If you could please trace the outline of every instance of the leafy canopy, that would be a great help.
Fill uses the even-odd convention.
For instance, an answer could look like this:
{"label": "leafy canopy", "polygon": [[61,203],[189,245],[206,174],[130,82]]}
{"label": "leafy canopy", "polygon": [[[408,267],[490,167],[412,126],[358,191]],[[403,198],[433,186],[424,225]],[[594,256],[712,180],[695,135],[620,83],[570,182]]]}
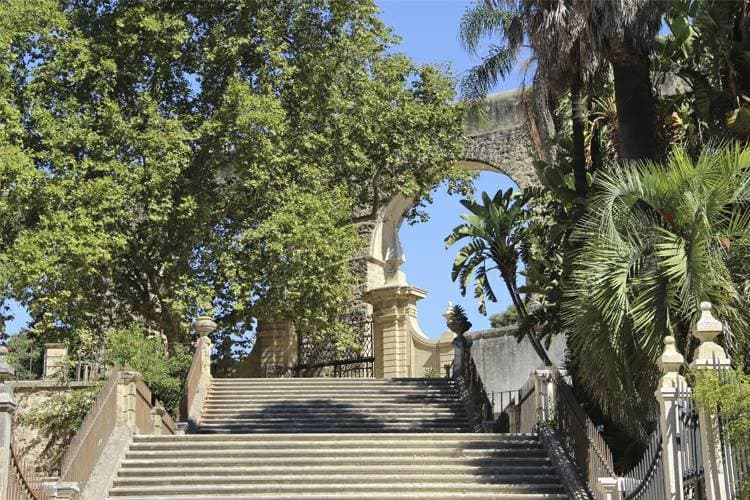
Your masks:
{"label": "leafy canopy", "polygon": [[352,281],[348,260],[362,245],[350,223],[353,210],[370,215],[395,189],[418,196],[449,174],[460,150],[461,122],[451,80],[436,67],[417,67],[402,55],[388,53],[396,38],[379,22],[373,2],[358,0],[311,0],[194,2],[5,0],[0,21],[0,265],[3,289],[30,311],[34,334],[45,338],[74,339],[79,331],[100,338],[106,330],[138,323],[173,340],[186,341],[190,318],[205,312],[218,317],[220,338],[229,334],[240,348],[257,319],[293,318],[305,327],[326,324],[343,312]]}

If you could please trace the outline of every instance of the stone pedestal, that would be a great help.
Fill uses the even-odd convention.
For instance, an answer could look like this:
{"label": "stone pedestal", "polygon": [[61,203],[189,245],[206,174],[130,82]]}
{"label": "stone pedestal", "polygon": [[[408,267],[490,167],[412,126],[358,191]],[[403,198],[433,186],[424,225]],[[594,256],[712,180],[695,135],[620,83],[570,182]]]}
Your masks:
{"label": "stone pedestal", "polygon": [[406,285],[397,285],[375,289],[366,293],[364,299],[373,306],[372,316],[374,332],[373,345],[373,351],[375,359],[374,374],[376,378],[405,377],[410,376],[411,351],[412,345],[409,329],[409,322],[417,322],[417,310],[416,303],[427,295],[426,291]]}
{"label": "stone pedestal", "polygon": [[298,354],[299,346],[297,333],[291,321],[281,321],[277,322],[258,322],[256,342],[259,343],[260,353],[261,375],[267,377],[282,376],[299,363]]}
{"label": "stone pedestal", "polygon": [[67,357],[67,347],[62,343],[48,343],[44,345],[44,361],[43,378],[53,378],[61,375],[65,367],[65,361]]}
{"label": "stone pedestal", "polygon": [[683,468],[680,450],[680,441],[679,432],[680,428],[678,403],[680,398],[688,395],[689,388],[683,376],[679,374],[679,370],[684,362],[683,356],[676,350],[674,337],[669,336],[664,339],[665,348],[660,360],[660,364],[663,374],[655,394],[659,407],[664,484],[665,495],[668,500],[681,500],[683,492],[683,486],[682,482]]}

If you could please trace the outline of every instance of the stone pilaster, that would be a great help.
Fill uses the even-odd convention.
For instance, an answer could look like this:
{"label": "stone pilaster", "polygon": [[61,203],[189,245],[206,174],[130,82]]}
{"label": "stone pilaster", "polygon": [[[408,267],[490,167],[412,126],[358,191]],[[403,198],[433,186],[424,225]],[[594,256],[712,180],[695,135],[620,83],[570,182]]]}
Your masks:
{"label": "stone pilaster", "polygon": [[297,333],[292,322],[288,321],[267,322],[263,321],[258,324],[256,341],[260,346],[260,355],[261,373],[262,377],[271,376],[277,376],[287,370],[292,368],[298,364],[299,344]]}
{"label": "stone pilaster", "polygon": [[683,492],[683,486],[682,482],[683,468],[680,450],[679,431],[680,427],[678,402],[681,397],[689,396],[686,392],[690,390],[683,376],[678,373],[684,362],[684,357],[676,350],[674,337],[668,335],[664,340],[665,349],[660,359],[660,364],[663,374],[655,394],[659,406],[659,410],[662,456],[664,472],[664,491],[668,500],[681,500]]}
{"label": "stone pilaster", "polygon": [[418,288],[405,285],[396,285],[371,290],[365,294],[365,300],[373,306],[372,314],[374,333],[373,337],[375,362],[375,378],[406,377],[410,376],[411,369],[410,365],[412,344],[408,326],[411,321],[416,322],[417,314],[416,302],[427,296],[426,292]]}
{"label": "stone pilaster", "polygon": [[[717,409],[700,405],[698,408],[706,493],[707,500],[723,500],[730,497],[726,485],[719,426],[719,415]],[[690,366],[693,370],[702,371],[724,369],[730,367],[730,361],[723,348],[714,342],[715,338],[722,332],[723,324],[712,315],[712,306],[708,301],[700,304],[701,314],[693,333],[701,342],[696,350],[693,361]]]}
{"label": "stone pilaster", "polygon": [[8,483],[11,472],[11,437],[13,416],[16,410],[16,402],[11,387],[4,383],[0,383],[0,492],[5,492],[8,488]]}

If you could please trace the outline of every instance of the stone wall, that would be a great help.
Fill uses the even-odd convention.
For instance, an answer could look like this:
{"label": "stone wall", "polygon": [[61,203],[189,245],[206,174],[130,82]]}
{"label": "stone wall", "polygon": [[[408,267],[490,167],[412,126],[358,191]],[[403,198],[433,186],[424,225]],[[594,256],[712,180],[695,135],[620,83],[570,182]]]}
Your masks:
{"label": "stone wall", "polygon": [[59,451],[59,447],[47,448],[50,441],[50,436],[41,435],[38,429],[22,422],[22,416],[33,408],[37,408],[45,403],[50,398],[57,395],[66,394],[73,390],[87,388],[96,384],[89,382],[72,382],[68,384],[61,384],[51,380],[30,380],[24,381],[7,382],[13,390],[17,403],[17,409],[14,417],[13,432],[19,442],[22,454],[28,458],[42,476],[56,476],[59,472],[51,458]]}
{"label": "stone wall", "polygon": [[[531,372],[536,369],[543,368],[542,363],[528,340],[524,339],[519,343],[514,336],[517,327],[506,327],[472,332],[466,334],[473,342],[471,349],[472,357],[476,365],[487,391],[497,393],[518,390],[528,379]],[[563,335],[559,335],[554,338],[548,351],[551,360],[560,368],[564,365],[566,345],[566,340]]]}

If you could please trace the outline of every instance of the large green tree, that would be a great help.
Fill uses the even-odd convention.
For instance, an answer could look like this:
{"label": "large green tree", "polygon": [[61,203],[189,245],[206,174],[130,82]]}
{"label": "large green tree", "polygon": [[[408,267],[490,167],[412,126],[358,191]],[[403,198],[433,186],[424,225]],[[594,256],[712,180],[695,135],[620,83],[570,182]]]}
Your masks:
{"label": "large green tree", "polygon": [[370,213],[395,189],[419,196],[448,174],[460,149],[461,122],[451,80],[434,67],[419,67],[388,49],[396,40],[378,19],[371,0],[287,0],[211,2],[0,0],[0,239],[0,263],[10,270],[5,293],[29,309],[35,335],[68,339],[83,330],[95,334],[135,322],[174,341],[185,342],[190,317],[206,311],[217,316],[221,334],[245,340],[255,318],[291,318],[312,328],[340,315],[350,292],[349,259],[361,244],[350,223],[353,211]]}

